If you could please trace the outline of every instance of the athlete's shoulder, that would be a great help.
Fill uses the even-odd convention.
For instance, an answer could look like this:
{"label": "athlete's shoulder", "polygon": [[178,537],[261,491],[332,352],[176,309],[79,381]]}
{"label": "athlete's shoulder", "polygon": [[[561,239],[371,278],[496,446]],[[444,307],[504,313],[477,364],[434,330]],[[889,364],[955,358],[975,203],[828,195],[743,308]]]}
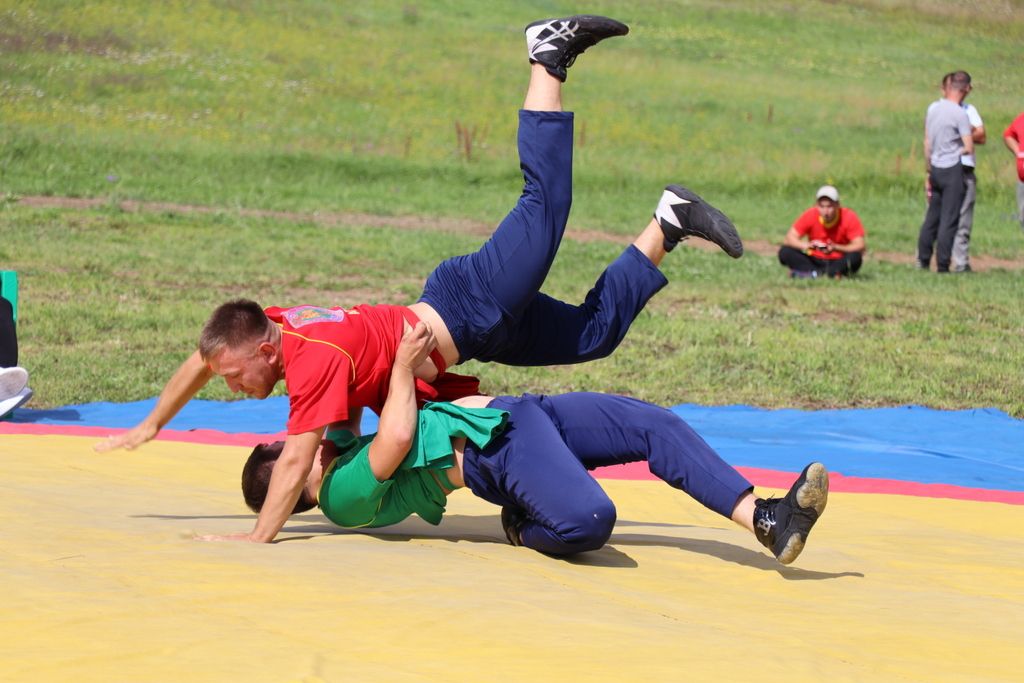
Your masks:
{"label": "athlete's shoulder", "polygon": [[278,322],[287,324],[291,328],[297,330],[307,327],[322,324],[335,324],[347,322],[355,311],[337,307],[327,307],[311,305],[301,305],[293,307],[277,309],[271,316],[271,309],[267,309],[268,317]]}

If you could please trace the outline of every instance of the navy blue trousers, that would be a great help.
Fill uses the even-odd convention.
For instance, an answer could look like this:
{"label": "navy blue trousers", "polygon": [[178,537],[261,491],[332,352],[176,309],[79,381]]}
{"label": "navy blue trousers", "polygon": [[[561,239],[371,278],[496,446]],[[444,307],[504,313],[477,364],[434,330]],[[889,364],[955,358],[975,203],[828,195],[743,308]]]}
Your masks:
{"label": "navy blue trousers", "polygon": [[574,393],[550,396],[497,397],[489,406],[509,411],[508,429],[483,450],[466,443],[463,465],[465,483],[474,494],[497,505],[517,508],[529,518],[520,531],[523,545],[548,554],[565,555],[601,548],[609,539],[617,517],[614,504],[588,470],[602,466],[647,461],[651,472],[672,486],[682,490],[708,508],[728,518],[741,495],[753,486],[725,461],[683,420],[667,409],[627,397],[593,393]]}
{"label": "navy blue trousers", "polygon": [[429,277],[420,300],[436,309],[451,333],[462,362],[472,359],[524,366],[577,363],[607,356],[616,348],[647,301],[668,282],[660,271],[632,245],[603,272],[581,305],[572,305],[539,293],[559,247],[565,229],[572,198],[573,113],[519,111],[518,147],[525,185],[517,204],[478,252],[445,260]]}

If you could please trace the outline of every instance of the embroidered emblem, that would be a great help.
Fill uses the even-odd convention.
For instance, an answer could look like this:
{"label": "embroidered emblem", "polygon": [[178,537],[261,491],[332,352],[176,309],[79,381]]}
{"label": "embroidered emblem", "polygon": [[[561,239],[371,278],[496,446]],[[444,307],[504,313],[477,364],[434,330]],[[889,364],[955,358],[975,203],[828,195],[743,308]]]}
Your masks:
{"label": "embroidered emblem", "polygon": [[345,317],[345,311],[340,309],[330,309],[312,306],[301,306],[289,309],[284,313],[284,317],[293,328],[300,328],[306,325],[327,322],[342,322]]}

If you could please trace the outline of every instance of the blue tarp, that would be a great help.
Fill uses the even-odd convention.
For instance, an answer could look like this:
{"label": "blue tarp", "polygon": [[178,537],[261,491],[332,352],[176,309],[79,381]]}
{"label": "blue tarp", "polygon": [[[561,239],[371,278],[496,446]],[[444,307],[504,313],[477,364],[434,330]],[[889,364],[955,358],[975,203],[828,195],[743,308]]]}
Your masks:
{"label": "blue tarp", "polygon": [[[1024,492],[1024,422],[995,409],[944,411],[915,406],[891,408],[808,411],[798,410],[767,410],[746,406],[712,407],[684,404],[672,408],[732,465],[797,472],[810,460],[821,460],[832,470],[845,475]],[[274,397],[263,401],[247,400],[232,402],[191,401],[167,427],[174,430],[210,429],[226,432],[276,433],[284,430],[288,409],[287,397]],[[152,409],[156,399],[122,404],[96,403],[45,410],[20,409],[14,413],[12,422],[121,428],[132,427]],[[376,429],[376,416],[365,410],[363,428],[367,433]]]}

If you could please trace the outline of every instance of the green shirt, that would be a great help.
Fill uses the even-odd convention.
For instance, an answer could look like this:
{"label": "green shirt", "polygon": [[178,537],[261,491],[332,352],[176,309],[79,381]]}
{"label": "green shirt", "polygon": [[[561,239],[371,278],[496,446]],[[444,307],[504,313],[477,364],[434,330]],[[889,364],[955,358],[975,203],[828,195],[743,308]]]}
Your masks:
{"label": "green shirt", "polygon": [[345,430],[330,431],[326,436],[338,447],[339,455],[325,472],[319,492],[319,505],[324,515],[337,525],[348,528],[377,527],[394,524],[415,513],[429,523],[438,525],[445,510],[446,496],[430,471],[447,481],[444,470],[453,466],[454,462],[451,438],[465,437],[481,449],[504,430],[508,415],[506,411],[489,408],[465,408],[448,403],[428,403],[419,411],[416,437],[411,449],[390,479],[380,482],[374,476],[368,458],[369,447],[375,435],[357,437]]}

